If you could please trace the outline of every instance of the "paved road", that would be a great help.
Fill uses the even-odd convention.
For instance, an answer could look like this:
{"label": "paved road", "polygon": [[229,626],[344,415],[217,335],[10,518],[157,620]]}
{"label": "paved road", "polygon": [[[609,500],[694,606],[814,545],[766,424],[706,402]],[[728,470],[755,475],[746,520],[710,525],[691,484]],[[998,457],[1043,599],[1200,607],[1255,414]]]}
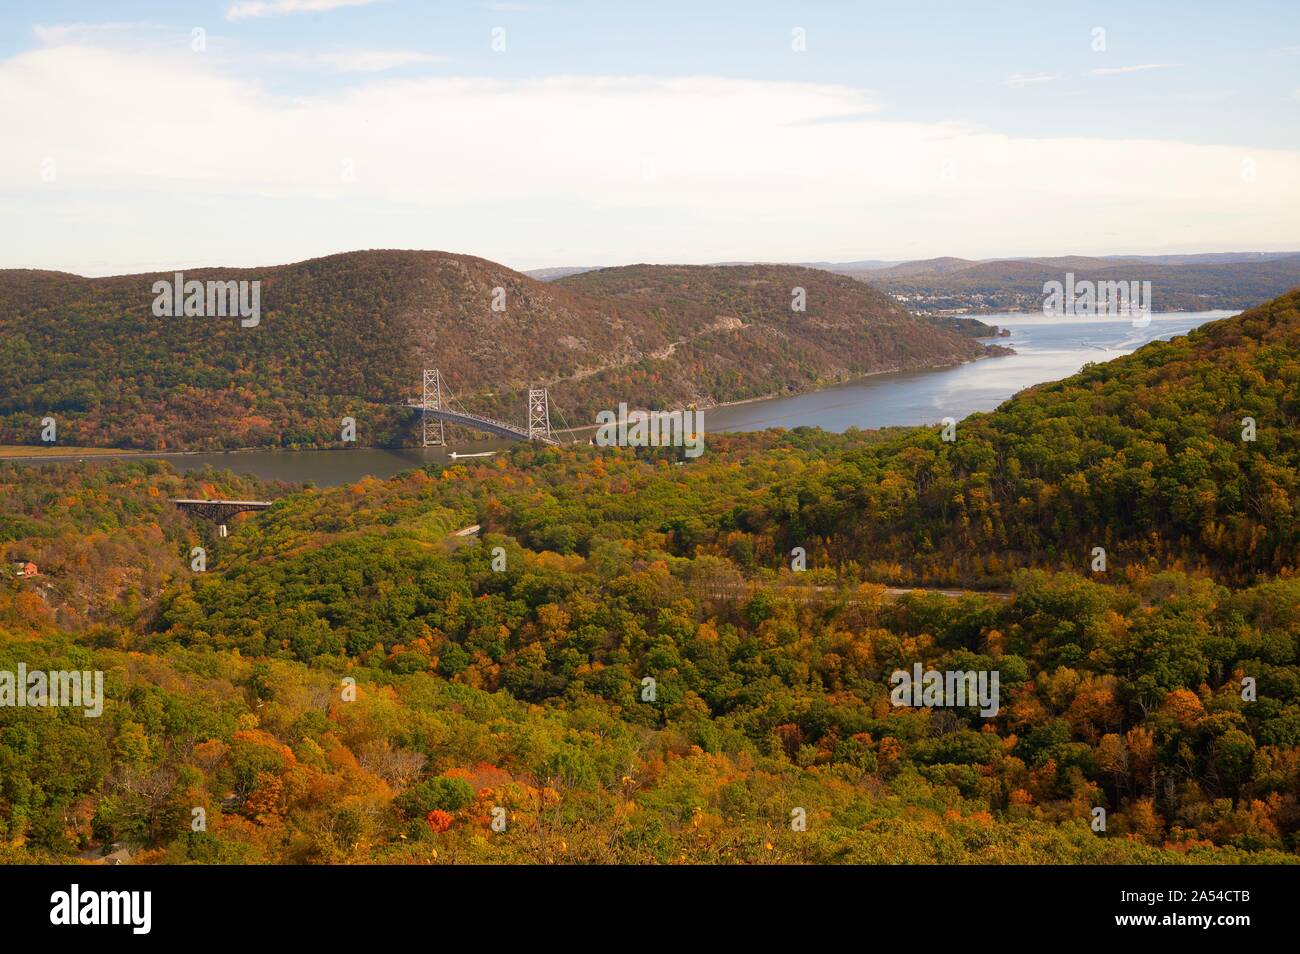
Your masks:
{"label": "paved road", "polygon": [[[885,597],[894,599],[916,592],[941,595],[951,598],[959,598],[972,595],[983,596],[1006,602],[1014,595],[1007,591],[984,591],[918,586],[909,588],[895,587],[884,587]],[[815,595],[842,596],[848,602],[859,602],[855,589],[824,585],[806,586],[778,583],[773,587],[784,595],[809,601]],[[752,585],[746,584],[734,585],[722,588],[716,586],[710,587],[710,595],[717,597],[745,597],[755,589],[764,586],[760,581]]]}
{"label": "paved road", "polygon": [[[1007,591],[981,591],[961,589],[916,586],[908,588],[894,587],[884,587],[885,595],[894,599],[916,592],[941,595],[952,598],[959,598],[971,595],[985,596],[1002,601],[1009,601],[1013,594]],[[813,594],[843,594],[848,602],[857,602],[856,591],[847,588],[823,585],[805,586],[796,584],[778,583],[775,588],[788,595],[802,596],[806,599]],[[709,587],[710,595],[716,597],[741,597],[749,595],[752,589],[763,586],[762,582],[755,582],[752,586],[748,583],[720,587],[716,585]],[[473,525],[454,532],[451,536],[462,538],[476,535],[480,530],[480,525]]]}

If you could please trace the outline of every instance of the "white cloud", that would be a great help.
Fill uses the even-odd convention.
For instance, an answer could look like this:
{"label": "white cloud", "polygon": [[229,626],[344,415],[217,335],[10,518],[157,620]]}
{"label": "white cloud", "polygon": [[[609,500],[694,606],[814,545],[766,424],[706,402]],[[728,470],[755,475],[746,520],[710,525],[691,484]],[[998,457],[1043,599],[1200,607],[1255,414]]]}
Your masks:
{"label": "white cloud", "polygon": [[1124,74],[1159,69],[1165,69],[1172,68],[1177,64],[1165,63],[1154,63],[1105,68],[1098,68],[1090,71],[1092,75],[1111,75]]}
{"label": "white cloud", "polygon": [[379,72],[415,64],[444,61],[443,57],[415,51],[391,50],[347,50],[341,51],[305,53],[294,52],[265,54],[260,57],[263,61],[274,64],[305,68],[321,68],[344,73],[356,73]]}
{"label": "white cloud", "polygon": [[231,4],[227,9],[225,17],[229,20],[274,16],[308,12],[324,12],[347,7],[366,6],[380,0],[241,0]]}
{"label": "white cloud", "polygon": [[33,32],[37,39],[48,45],[60,45],[76,39],[87,39],[108,33],[133,32],[156,28],[155,24],[143,21],[132,22],[105,22],[95,23],[79,22],[49,25],[37,24],[33,26]]}
{"label": "white cloud", "polygon": [[[705,77],[364,78],[328,95],[283,97],[214,59],[181,52],[144,56],[77,43],[30,50],[0,63],[0,124],[20,132],[0,154],[5,216],[24,227],[0,231],[0,267],[50,267],[101,273],[157,265],[277,263],[355,247],[418,247],[470,252],[522,267],[568,262],[790,260],[1016,254],[1204,247],[1290,247],[1300,209],[1300,152],[1145,139],[1022,138],[958,123],[884,119],[872,94],[845,86]],[[53,182],[40,176],[48,157],[58,168]],[[1254,176],[1241,174],[1248,155]]]}
{"label": "white cloud", "polygon": [[1019,87],[1044,83],[1054,81],[1060,77],[1056,74],[1047,74],[1043,73],[1029,74],[1016,73],[1007,77],[1005,81],[1006,85],[1014,87]]}

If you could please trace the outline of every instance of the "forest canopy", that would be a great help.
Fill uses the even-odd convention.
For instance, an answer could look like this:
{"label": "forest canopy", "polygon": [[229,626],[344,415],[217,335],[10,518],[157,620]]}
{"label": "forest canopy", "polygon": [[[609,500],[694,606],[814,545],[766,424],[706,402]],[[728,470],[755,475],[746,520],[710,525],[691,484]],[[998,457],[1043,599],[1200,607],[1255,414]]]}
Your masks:
{"label": "forest canopy", "polygon": [[[42,575],[0,577],[0,664],[104,670],[104,716],[0,707],[0,851],[7,860],[53,860],[127,844],[138,861],[905,862],[1163,863],[1295,861],[1300,850],[1300,579],[1296,574],[1297,294],[1016,397],[994,412],[962,420],[951,444],[930,428],[838,435],[812,430],[717,436],[696,461],[671,450],[518,447],[507,455],[321,490],[268,485],[215,472],[182,476],[160,462],[0,465],[0,543],[6,562],[35,561]],[[901,707],[890,701],[891,673],[915,668],[1000,674],[999,706]],[[175,510],[173,496],[259,496],[275,499],[270,510],[238,519],[225,539]],[[207,550],[207,570],[194,573],[187,557],[196,545]],[[1242,417],[1254,418],[1256,440],[1242,440]]]}

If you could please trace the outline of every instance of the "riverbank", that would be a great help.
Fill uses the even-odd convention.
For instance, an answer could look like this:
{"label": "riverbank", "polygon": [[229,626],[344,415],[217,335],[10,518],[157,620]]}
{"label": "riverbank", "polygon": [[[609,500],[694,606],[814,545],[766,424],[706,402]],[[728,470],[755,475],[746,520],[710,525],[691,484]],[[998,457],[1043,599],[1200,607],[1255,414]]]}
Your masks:
{"label": "riverbank", "polygon": [[[1011,330],[1012,353],[924,370],[879,371],[792,394],[784,392],[703,407],[707,434],[734,433],[775,428],[819,427],[830,432],[933,426],[947,416],[960,421],[972,413],[991,410],[1024,388],[1070,376],[1089,362],[1104,361],[1133,351],[1153,340],[1175,337],[1229,312],[1205,312],[1155,316],[1149,326],[1139,328],[1126,321],[1058,321],[1027,314],[1004,314],[997,323]],[[263,479],[328,486],[373,477],[384,478],[411,468],[455,466],[448,447],[368,447],[353,445],[329,448],[247,448],[212,451],[196,451],[34,446],[0,446],[0,459],[31,464],[107,459],[164,459],[185,473],[206,468],[251,473]],[[457,449],[508,451],[516,442],[457,431]],[[552,432],[561,443],[586,442],[597,425]]]}
{"label": "riverbank", "polygon": [[[150,459],[210,455],[265,454],[269,453],[302,454],[359,450],[400,452],[422,450],[421,445],[370,445],[355,443],[345,446],[309,447],[290,448],[270,446],[256,446],[226,449],[156,450],[65,446],[17,445],[0,445],[0,460],[75,460],[86,457],[111,458],[143,457]],[[1012,349],[961,362],[937,364],[915,368],[890,368],[818,381],[808,388],[795,391],[777,391],[735,401],[690,405],[698,411],[726,410],[764,402],[804,396],[882,376],[913,373],[922,374],[949,370],[1012,353]],[[593,424],[552,430],[552,435],[579,435],[599,430],[600,424]],[[472,435],[468,442],[496,441],[487,435]]]}

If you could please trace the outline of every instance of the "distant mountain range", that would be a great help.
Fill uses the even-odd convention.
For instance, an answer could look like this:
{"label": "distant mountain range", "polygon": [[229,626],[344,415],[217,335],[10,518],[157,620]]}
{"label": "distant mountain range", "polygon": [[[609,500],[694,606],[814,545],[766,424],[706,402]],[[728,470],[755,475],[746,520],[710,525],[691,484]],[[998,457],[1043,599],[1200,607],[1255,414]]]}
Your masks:
{"label": "distant mountain range", "polygon": [[1300,253],[1243,256],[1228,255],[1094,258],[1081,256],[975,262],[949,258],[907,263],[882,269],[844,269],[839,272],[870,283],[917,312],[974,314],[1005,311],[1037,311],[1042,307],[1046,282],[1061,281],[1071,272],[1077,281],[1150,281],[1153,312],[1246,308],[1279,295],[1300,284]]}
{"label": "distant mountain range", "polygon": [[1180,254],[1147,256],[1137,255],[1028,257],[999,258],[974,260],[950,257],[921,260],[889,261],[871,260],[836,263],[825,262],[804,264],[839,272],[889,269],[907,266],[909,271],[917,270],[952,271],[975,265],[1013,261],[1029,261],[1064,264],[1072,261],[1117,263],[1140,262],[1161,265],[1225,264],[1262,261],[1300,255],[1300,251],[1280,252],[1237,252]]}
{"label": "distant mountain range", "polygon": [[[260,281],[261,321],[253,328],[226,317],[155,317],[153,283],[174,277],[170,274],[86,278],[61,272],[0,270],[0,444],[36,444],[47,416],[55,419],[59,444],[176,449],[330,445],[339,442],[342,417],[355,417],[359,445],[410,444],[416,439],[415,413],[400,405],[420,394],[422,369],[437,367],[468,410],[521,423],[530,385],[551,388],[553,424],[590,425],[597,411],[626,403],[648,409],[711,405],[804,390],[874,372],[950,366],[1000,351],[974,338],[993,329],[917,317],[871,286],[827,271],[793,266],[682,267],[645,265],[588,272],[544,283],[490,261],[442,251],[358,251],[287,265],[253,269],[195,268],[184,271],[187,282]],[[806,294],[805,310],[791,308],[796,287]]]}
{"label": "distant mountain range", "polygon": [[[1153,309],[1158,312],[1246,308],[1300,285],[1300,252],[1230,252],[1147,256],[1136,255],[1035,257],[980,260],[947,257],[901,262],[870,260],[847,262],[810,262],[803,265],[849,276],[880,288],[915,312],[934,315],[975,314],[1009,311],[1037,311],[1042,307],[1044,282],[1063,281],[1066,273],[1073,272],[1077,281],[1151,281]],[[587,268],[553,268],[530,273],[544,280],[593,270]]]}

